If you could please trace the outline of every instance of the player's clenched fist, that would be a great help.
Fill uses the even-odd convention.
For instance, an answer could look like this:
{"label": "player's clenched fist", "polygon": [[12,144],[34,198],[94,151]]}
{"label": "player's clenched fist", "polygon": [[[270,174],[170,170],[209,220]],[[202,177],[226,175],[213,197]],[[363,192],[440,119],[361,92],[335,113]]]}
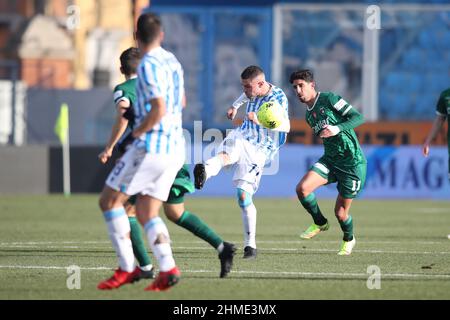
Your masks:
{"label": "player's clenched fist", "polygon": [[111,150],[105,150],[99,154],[98,157],[101,163],[105,164],[112,155],[112,154]]}

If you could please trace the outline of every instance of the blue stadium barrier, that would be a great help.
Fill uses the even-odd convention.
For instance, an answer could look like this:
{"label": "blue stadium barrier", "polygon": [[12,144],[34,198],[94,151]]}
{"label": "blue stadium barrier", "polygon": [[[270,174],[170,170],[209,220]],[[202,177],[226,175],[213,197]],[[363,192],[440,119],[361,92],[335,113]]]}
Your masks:
{"label": "blue stadium barrier", "polygon": [[[448,162],[448,151],[446,147],[431,147],[430,156],[426,158],[422,155],[420,146],[385,147],[363,146],[368,162],[366,185],[361,195],[363,199],[429,199],[450,200],[450,185],[447,166]],[[262,175],[260,187],[255,197],[256,201],[258,197],[296,197],[295,188],[301,178],[323,153],[323,147],[319,146],[287,145],[280,150],[279,165],[279,172],[275,175]],[[235,197],[235,188],[232,183],[233,170],[223,169],[217,176],[208,180],[203,190],[194,192],[193,196],[206,197]],[[333,198],[337,196],[336,183],[318,189],[316,193],[319,198]]]}

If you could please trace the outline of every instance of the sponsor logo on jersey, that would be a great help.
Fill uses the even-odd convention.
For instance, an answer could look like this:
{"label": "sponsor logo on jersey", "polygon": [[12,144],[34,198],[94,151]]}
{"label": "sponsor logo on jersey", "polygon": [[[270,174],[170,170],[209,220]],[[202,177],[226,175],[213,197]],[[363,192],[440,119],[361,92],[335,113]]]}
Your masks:
{"label": "sponsor logo on jersey", "polygon": [[315,134],[316,134],[323,129],[324,126],[329,124],[329,119],[327,118],[323,120],[321,120],[315,125],[313,129]]}

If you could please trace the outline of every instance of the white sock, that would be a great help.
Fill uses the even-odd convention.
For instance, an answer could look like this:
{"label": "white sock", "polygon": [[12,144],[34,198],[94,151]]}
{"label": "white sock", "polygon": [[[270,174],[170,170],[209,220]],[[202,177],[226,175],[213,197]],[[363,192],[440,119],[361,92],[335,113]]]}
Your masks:
{"label": "white sock", "polygon": [[221,159],[218,155],[207,160],[205,163],[206,179],[208,179],[211,177],[215,176],[219,173],[223,166],[223,164]]}
{"label": "white sock", "polygon": [[257,212],[256,208],[252,202],[249,206],[242,208],[242,216],[244,231],[244,246],[249,246],[253,248],[256,248],[256,226]]}
{"label": "white sock", "polygon": [[135,267],[135,260],[130,237],[130,226],[129,221],[124,208],[122,207],[118,207],[104,212],[104,216],[107,226],[109,235],[118,258],[119,262],[119,266],[121,270],[128,272],[134,271]]}
{"label": "white sock", "polygon": [[151,264],[144,266],[139,266],[140,269],[144,271],[150,271],[153,267],[153,265]]}
{"label": "white sock", "polygon": [[224,243],[222,242],[216,249],[219,254],[223,251],[224,247]]}
{"label": "white sock", "polygon": [[[168,230],[164,222],[160,217],[156,217],[147,222],[144,227],[147,237],[150,246],[158,262],[160,271],[165,272],[169,271],[176,266],[175,261],[172,255],[172,250],[171,250],[169,234]],[[160,243],[154,244],[161,235],[167,242]]]}

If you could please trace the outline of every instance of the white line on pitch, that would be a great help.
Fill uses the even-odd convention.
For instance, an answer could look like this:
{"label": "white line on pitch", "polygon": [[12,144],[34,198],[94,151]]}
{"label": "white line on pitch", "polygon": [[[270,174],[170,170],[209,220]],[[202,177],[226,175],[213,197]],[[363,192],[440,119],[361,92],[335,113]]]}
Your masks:
{"label": "white line on pitch", "polygon": [[[292,271],[288,272],[280,271],[261,271],[233,270],[232,274],[248,274],[271,275],[278,275],[306,277],[353,277],[368,278],[369,274],[363,273],[345,273],[311,272],[298,272]],[[418,279],[422,278],[427,279],[450,279],[450,274],[419,274],[397,273],[386,273],[381,275],[382,278],[409,278]],[[0,269],[32,269],[55,270],[67,270],[68,267],[60,266],[35,266],[13,265],[0,265]],[[113,270],[113,267],[80,267],[81,270],[93,271],[104,270]],[[217,270],[183,270],[183,273],[217,273]]]}
{"label": "white line on pitch", "polygon": [[[107,245],[100,247],[91,247],[67,246],[43,246],[23,245],[25,246],[17,245],[11,246],[0,246],[0,247],[7,248],[16,249],[20,248],[27,249],[82,249],[103,249],[101,250],[110,249],[112,252],[112,247]],[[372,250],[358,249],[354,251],[357,253],[370,253],[393,254],[438,254],[445,255],[450,254],[450,251],[411,251],[389,250]],[[262,251],[289,252],[334,252],[337,250],[335,249],[309,248],[264,248],[258,247]],[[210,246],[195,247],[185,247],[173,246],[172,249],[177,250],[213,250]]]}
{"label": "white line on pitch", "polygon": [[[417,251],[395,251],[373,250],[361,250],[355,249],[355,252],[368,253],[381,253],[404,254],[450,254],[450,252],[437,252],[439,251],[434,252],[426,251],[427,252]],[[317,251],[322,252],[336,252],[338,249],[319,249],[297,248],[261,248],[257,248],[262,251],[281,251],[296,252],[309,251],[313,252]],[[174,249],[180,249],[187,250],[191,249],[196,250],[203,250],[207,249],[210,250],[210,248],[200,247],[171,247]]]}
{"label": "white line on pitch", "polygon": [[[21,245],[41,245],[64,244],[110,244],[110,241],[32,241],[28,242],[0,242],[0,246]],[[341,240],[320,240],[316,241],[304,240],[261,240],[257,242],[260,243],[287,244],[291,243],[296,244],[309,244],[332,243],[341,243]],[[358,243],[369,244],[373,243],[376,244],[435,244],[441,244],[446,242],[449,240],[443,236],[443,242],[433,241],[391,241],[363,240],[359,240]],[[201,240],[187,241],[181,241],[188,244],[193,242],[193,244],[200,243],[205,243]],[[242,240],[232,240],[235,242],[239,242]]]}

